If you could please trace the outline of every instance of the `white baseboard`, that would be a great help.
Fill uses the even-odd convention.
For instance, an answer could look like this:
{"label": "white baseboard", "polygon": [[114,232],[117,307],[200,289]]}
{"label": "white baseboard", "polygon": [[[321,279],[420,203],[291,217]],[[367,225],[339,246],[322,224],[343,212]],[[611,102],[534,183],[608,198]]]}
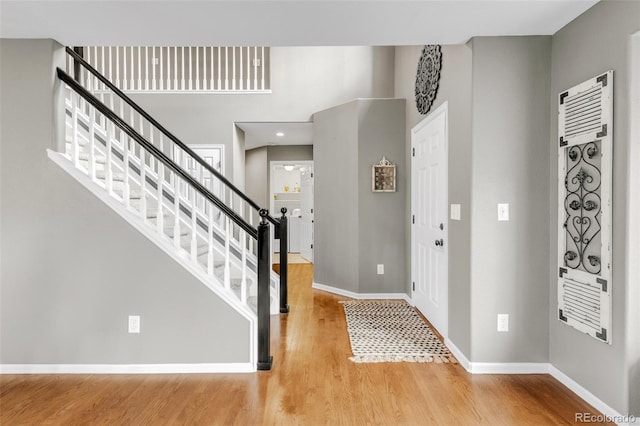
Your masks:
{"label": "white baseboard", "polygon": [[169,374],[192,373],[248,373],[256,371],[256,365],[249,363],[197,363],[193,364],[6,364],[0,365],[0,374]]}
{"label": "white baseboard", "polygon": [[470,361],[466,357],[449,338],[445,338],[445,344],[450,351],[451,351],[458,361],[458,362],[466,371],[471,372],[470,367]]}
{"label": "white baseboard", "polygon": [[605,418],[593,420],[599,422],[610,421],[622,426],[640,425],[640,416],[623,415],[619,413],[558,369],[549,363],[493,363],[471,362],[467,358],[451,340],[447,338],[445,344],[456,358],[461,366],[467,371],[472,374],[549,374],[586,402],[603,414]]}
{"label": "white baseboard", "polygon": [[355,299],[365,299],[378,300],[383,299],[400,300],[404,300],[411,303],[408,295],[403,293],[357,293],[350,291],[314,282],[313,281],[312,288],[324,291],[343,296]]}
{"label": "white baseboard", "polygon": [[640,425],[640,417],[620,414],[586,389],[557,368],[550,364],[548,364],[548,373],[586,402],[602,413],[607,418],[596,420],[601,423],[607,421],[613,422],[619,425]]}

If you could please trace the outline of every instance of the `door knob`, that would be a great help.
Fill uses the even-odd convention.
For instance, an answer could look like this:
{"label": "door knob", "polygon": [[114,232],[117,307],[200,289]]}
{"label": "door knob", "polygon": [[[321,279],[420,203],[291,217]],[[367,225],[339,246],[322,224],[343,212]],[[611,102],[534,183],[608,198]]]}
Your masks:
{"label": "door knob", "polygon": [[440,246],[442,247],[444,246],[444,242],[443,239],[438,239],[440,240],[436,240],[435,243],[436,246]]}

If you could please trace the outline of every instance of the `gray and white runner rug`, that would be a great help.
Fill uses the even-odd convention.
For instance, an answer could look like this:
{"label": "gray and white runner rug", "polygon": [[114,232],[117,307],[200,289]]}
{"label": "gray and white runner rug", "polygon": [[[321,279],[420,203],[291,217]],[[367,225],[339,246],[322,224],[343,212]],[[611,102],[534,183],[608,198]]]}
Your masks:
{"label": "gray and white runner rug", "polygon": [[352,362],[363,363],[388,362],[419,362],[458,363],[455,358],[444,344],[440,342],[430,328],[411,306],[404,301],[374,301],[342,301],[345,310],[348,332],[354,356],[349,358]]}

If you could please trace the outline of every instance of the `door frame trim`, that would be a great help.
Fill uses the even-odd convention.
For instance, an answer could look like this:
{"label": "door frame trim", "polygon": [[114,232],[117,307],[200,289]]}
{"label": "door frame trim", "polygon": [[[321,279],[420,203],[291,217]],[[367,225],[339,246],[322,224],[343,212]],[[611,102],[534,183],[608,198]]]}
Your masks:
{"label": "door frame trim", "polygon": [[411,192],[410,196],[411,210],[411,216],[409,219],[409,224],[411,231],[410,254],[410,276],[411,280],[410,285],[410,294],[411,304],[415,306],[414,292],[412,283],[415,282],[416,268],[414,244],[415,244],[415,232],[412,222],[412,218],[415,210],[414,207],[416,203],[415,194],[413,159],[412,151],[414,147],[414,135],[424,127],[429,124],[441,115],[445,114],[445,134],[444,138],[445,156],[447,171],[445,179],[445,197],[446,213],[445,217],[447,225],[445,229],[445,240],[447,243],[445,246],[447,263],[446,280],[447,304],[446,308],[447,312],[444,327],[438,331],[444,338],[448,338],[449,312],[449,254],[449,188],[449,178],[448,174],[449,166],[449,126],[448,101],[445,101],[423,119],[411,129],[411,139],[409,157],[411,168]]}

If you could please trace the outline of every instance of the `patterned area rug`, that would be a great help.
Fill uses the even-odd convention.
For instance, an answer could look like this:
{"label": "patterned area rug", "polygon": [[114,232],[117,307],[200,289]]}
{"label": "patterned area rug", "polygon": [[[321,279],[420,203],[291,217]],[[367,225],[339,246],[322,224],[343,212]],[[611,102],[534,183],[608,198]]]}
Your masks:
{"label": "patterned area rug", "polygon": [[354,356],[349,358],[352,362],[363,363],[388,362],[420,362],[457,363],[457,361],[445,345],[441,343],[429,327],[409,304],[403,301],[343,301],[348,331]]}

